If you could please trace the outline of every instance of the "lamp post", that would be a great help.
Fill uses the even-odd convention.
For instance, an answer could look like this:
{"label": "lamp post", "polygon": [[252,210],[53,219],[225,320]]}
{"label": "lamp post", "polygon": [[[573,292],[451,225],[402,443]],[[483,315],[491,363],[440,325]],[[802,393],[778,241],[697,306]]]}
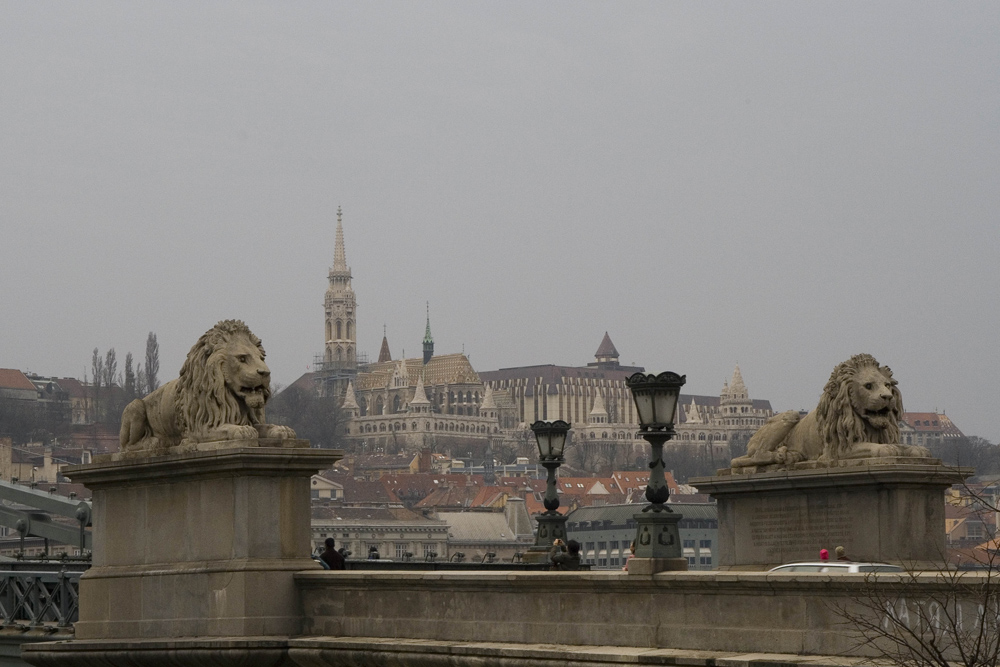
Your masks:
{"label": "lamp post", "polygon": [[547,560],[549,551],[555,539],[566,540],[566,517],[558,512],[559,502],[556,485],[556,470],[565,460],[563,455],[570,424],[562,420],[552,421],[537,421],[531,425],[537,443],[541,465],[548,471],[545,497],[543,503],[546,511],[536,516],[538,527],[534,546],[530,547],[524,557],[525,562],[543,562]]}
{"label": "lamp post", "polygon": [[685,384],[687,378],[668,371],[658,375],[637,373],[625,380],[636,406],[640,425],[640,434],[651,446],[650,474],[645,494],[649,503],[635,518],[637,525],[635,557],[630,561],[629,572],[633,574],[651,574],[658,571],[687,569],[687,562],[683,555],[679,534],[678,524],[682,516],[665,505],[669,497],[669,489],[666,483],[662,454],[664,444],[674,436],[674,417],[681,387]]}

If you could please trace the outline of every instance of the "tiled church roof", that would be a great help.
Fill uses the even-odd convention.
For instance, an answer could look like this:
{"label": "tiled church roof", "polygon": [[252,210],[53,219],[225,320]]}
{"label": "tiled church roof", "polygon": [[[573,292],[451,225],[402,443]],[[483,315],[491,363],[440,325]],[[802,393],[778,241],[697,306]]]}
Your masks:
{"label": "tiled church roof", "polygon": [[[460,353],[434,356],[425,366],[420,358],[405,359],[410,387],[416,385],[421,373],[424,373],[424,386],[431,386],[447,384],[480,383],[480,378],[465,355]],[[359,373],[356,379],[356,390],[366,390],[385,387],[391,378],[398,362],[384,362],[370,365],[367,372]]]}

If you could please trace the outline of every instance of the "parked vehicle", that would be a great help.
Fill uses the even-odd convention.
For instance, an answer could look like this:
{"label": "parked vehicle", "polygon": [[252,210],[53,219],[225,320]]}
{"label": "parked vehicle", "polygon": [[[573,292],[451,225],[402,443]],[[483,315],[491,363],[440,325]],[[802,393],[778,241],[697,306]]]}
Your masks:
{"label": "parked vehicle", "polygon": [[896,565],[881,563],[874,563],[839,561],[826,562],[805,562],[786,564],[773,568],[768,572],[785,573],[815,572],[820,573],[861,573],[884,572],[904,572],[903,568]]}

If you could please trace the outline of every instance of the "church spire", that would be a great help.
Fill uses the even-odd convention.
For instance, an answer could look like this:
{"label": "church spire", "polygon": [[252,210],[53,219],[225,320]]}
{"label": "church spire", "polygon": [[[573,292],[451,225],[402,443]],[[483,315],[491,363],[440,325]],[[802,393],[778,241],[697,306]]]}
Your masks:
{"label": "church spire", "polygon": [[349,272],[346,261],[346,256],[344,242],[342,222],[342,211],[340,206],[338,206],[337,213],[337,224],[334,259],[333,271],[344,272]]}
{"label": "church spire", "polygon": [[327,368],[352,369],[356,367],[357,354],[356,343],[356,300],[351,284],[351,271],[346,262],[342,217],[342,210],[338,205],[334,262],[328,273],[328,285],[324,300],[325,329],[324,350],[324,363],[333,365]]}
{"label": "church spire", "polygon": [[423,341],[423,363],[426,365],[433,356],[434,348],[434,342],[431,333],[429,318],[429,302],[427,302],[427,316],[425,334]]}
{"label": "church spire", "polygon": [[378,359],[378,363],[392,361],[384,324],[383,339]]}

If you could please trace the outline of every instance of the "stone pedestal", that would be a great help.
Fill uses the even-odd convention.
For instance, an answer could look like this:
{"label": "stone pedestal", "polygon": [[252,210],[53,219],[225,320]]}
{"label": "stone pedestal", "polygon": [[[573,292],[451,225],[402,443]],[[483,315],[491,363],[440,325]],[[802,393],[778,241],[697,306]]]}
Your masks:
{"label": "stone pedestal", "polygon": [[663,571],[687,570],[687,560],[683,558],[678,525],[683,515],[667,510],[655,511],[651,509],[634,515],[637,525],[637,530],[635,556],[628,561],[628,573],[634,575],[648,575]]}
{"label": "stone pedestal", "polygon": [[341,458],[340,450],[310,449],[305,439],[216,442],[190,453],[158,457],[109,460],[67,468],[64,474],[93,491],[94,531],[93,567],[80,579],[80,619],[76,626],[77,640],[290,636],[302,630],[292,573],[319,567],[310,557],[310,476]]}
{"label": "stone pedestal", "polygon": [[529,548],[523,556],[523,561],[527,563],[549,563],[549,553],[556,538],[565,542],[567,538],[566,531],[566,515],[543,513],[536,516],[538,524],[535,545]]}
{"label": "stone pedestal", "polygon": [[763,570],[788,562],[819,560],[819,550],[843,546],[851,560],[895,563],[910,569],[939,569],[945,560],[944,490],[974,474],[971,468],[948,468],[933,459],[877,459],[843,462],[837,467],[824,468],[814,463],[799,464],[791,470],[733,474],[727,469],[715,477],[691,479],[700,492],[711,494],[718,502],[719,530],[717,563],[720,570]]}

